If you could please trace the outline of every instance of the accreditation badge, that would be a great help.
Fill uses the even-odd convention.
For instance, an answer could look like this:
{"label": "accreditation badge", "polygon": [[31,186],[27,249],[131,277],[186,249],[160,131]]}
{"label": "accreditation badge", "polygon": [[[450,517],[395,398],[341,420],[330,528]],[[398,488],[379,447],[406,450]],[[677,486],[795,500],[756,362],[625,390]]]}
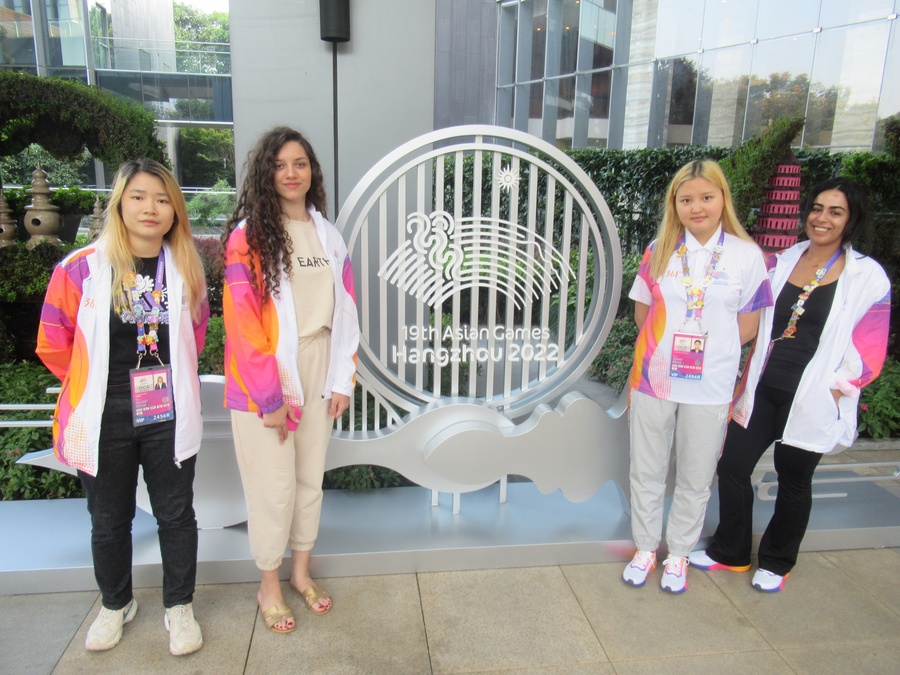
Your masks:
{"label": "accreditation badge", "polygon": [[693,380],[700,380],[702,376],[703,365],[707,341],[706,334],[678,332],[673,334],[673,345],[670,364],[670,377],[675,378]]}
{"label": "accreditation badge", "polygon": [[167,421],[174,419],[174,402],[172,388],[172,375],[171,366],[164,365],[150,367],[138,368],[129,371],[130,376],[133,423],[135,427]]}

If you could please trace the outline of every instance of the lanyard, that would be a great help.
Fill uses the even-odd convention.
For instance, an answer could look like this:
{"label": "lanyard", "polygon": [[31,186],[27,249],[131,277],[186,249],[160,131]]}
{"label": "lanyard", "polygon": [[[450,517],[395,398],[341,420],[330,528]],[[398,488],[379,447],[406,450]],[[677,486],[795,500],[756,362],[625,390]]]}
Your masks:
{"label": "lanyard", "polygon": [[687,259],[687,249],[685,237],[683,234],[676,251],[681,260],[683,277],[682,282],[686,289],[687,301],[687,308],[685,318],[685,324],[693,317],[696,321],[697,325],[702,332],[701,322],[706,290],[710,285],[723,251],[724,233],[721,229],[717,244],[713,249],[713,253],[706,267],[705,276],[696,283],[691,275]]}
{"label": "lanyard", "polygon": [[132,303],[132,310],[137,326],[137,340],[138,368],[140,368],[141,361],[147,352],[156,358],[162,364],[158,351],[158,330],[161,312],[162,288],[162,282],[164,271],[164,252],[162,248],[159,254],[153,290],[150,295],[153,300],[146,307],[141,293],[135,285],[136,276],[133,272],[126,281],[130,286],[129,296]]}
{"label": "lanyard", "polygon": [[792,314],[786,327],[781,335],[772,342],[784,339],[790,339],[794,338],[797,330],[797,322],[804,311],[804,305],[809,296],[819,285],[822,279],[843,252],[843,248],[839,247],[832,257],[828,260],[826,264],[818,269],[815,274],[815,278],[802,288],[797,300],[792,307]]}

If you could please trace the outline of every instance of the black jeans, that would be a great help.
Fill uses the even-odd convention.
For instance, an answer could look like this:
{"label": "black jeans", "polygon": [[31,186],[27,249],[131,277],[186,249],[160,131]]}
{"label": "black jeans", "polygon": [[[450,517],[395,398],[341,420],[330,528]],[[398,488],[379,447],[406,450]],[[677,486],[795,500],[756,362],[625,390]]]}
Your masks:
{"label": "black jeans", "polygon": [[138,467],[142,467],[154,516],[157,521],[163,571],[163,600],[166,608],[191,602],[195,587],[198,534],[193,502],[193,485],[196,457],[183,461],[180,469],[174,462],[174,420],[140,427],[133,427],[128,385],[109,387],[100,433],[98,470],[96,478],[79,471],[92,523],[92,549],[95,577],[102,594],[104,608],[116,610],[125,607],[132,598],[132,522],[135,516]]}
{"label": "black jeans", "polygon": [[[750,565],[754,490],[750,480],[759,459],[772,443],[782,437],[794,394],[760,384],[756,391],[752,416],[746,429],[733,421],[729,424],[722,456],[717,466],[720,520],[712,542],[707,549],[707,554],[719,563],[731,566]],[[788,573],[796,563],[800,545],[808,524],[812,503],[812,476],[823,455],[775,442],[774,463],[778,478],[778,486],[774,513],[762,537],[758,553],[759,567],[782,576]]]}

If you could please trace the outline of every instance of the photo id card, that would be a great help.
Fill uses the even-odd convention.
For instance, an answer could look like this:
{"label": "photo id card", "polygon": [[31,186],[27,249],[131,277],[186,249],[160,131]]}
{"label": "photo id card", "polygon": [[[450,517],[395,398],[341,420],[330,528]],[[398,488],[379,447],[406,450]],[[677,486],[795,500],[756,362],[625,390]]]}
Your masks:
{"label": "photo id card", "polygon": [[670,377],[693,380],[700,380],[702,376],[703,364],[707,339],[705,335],[692,333],[676,333],[673,337],[673,347],[671,356]]}
{"label": "photo id card", "polygon": [[171,366],[159,365],[161,366],[139,368],[130,370],[131,396],[132,400],[133,422],[134,427],[174,420],[174,404],[172,388]]}

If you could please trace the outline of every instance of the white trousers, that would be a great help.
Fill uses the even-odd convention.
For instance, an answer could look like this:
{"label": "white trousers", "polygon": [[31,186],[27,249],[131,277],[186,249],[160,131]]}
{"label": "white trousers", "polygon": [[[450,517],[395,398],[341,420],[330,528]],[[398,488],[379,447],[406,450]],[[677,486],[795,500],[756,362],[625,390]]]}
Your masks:
{"label": "white trousers", "polygon": [[673,496],[666,527],[666,540],[670,556],[686,556],[693,550],[700,536],[718,460],[721,455],[728,421],[729,404],[713,405],[699,405],[674,403],[632,390],[629,421],[631,453],[630,476],[632,533],[635,545],[639,550],[656,551],[662,538],[663,510],[673,437],[676,454],[676,476]]}
{"label": "white trousers", "polygon": [[299,374],[305,397],[300,423],[296,431],[289,432],[284,445],[279,444],[277,429],[264,428],[262,419],[254,412],[231,411],[235,446],[248,512],[248,526],[250,549],[258,568],[264,571],[279,568],[287,547],[299,551],[311,550],[318,533],[323,492],[322,485],[327,447],[330,439],[333,421],[328,414],[330,400],[321,397],[328,368],[330,351],[330,332],[324,330],[316,336],[302,343],[298,359]]}

